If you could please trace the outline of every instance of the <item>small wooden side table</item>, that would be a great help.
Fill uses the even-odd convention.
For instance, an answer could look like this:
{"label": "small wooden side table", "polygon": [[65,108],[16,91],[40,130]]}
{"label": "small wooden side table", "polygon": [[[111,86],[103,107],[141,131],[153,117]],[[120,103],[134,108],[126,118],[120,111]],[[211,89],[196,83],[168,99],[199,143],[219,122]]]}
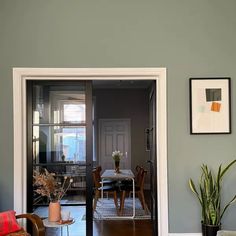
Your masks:
{"label": "small wooden side table", "polygon": [[69,236],[69,225],[73,224],[74,222],[75,224],[75,220],[74,219],[70,219],[72,220],[66,223],[61,223],[61,224],[57,222],[52,222],[47,219],[49,218],[47,218],[43,220],[43,223],[46,228],[52,228],[50,227],[56,228],[60,228],[61,234],[61,236],[63,235],[63,227],[66,227],[67,229],[67,236]]}

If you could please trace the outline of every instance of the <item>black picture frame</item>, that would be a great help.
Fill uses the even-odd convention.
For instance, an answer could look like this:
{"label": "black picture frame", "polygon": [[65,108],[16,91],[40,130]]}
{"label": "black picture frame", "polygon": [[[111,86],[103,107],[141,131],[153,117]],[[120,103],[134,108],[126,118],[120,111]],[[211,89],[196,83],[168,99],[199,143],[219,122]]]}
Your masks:
{"label": "black picture frame", "polygon": [[190,104],[190,134],[231,134],[231,77],[211,77],[209,78],[189,78]]}

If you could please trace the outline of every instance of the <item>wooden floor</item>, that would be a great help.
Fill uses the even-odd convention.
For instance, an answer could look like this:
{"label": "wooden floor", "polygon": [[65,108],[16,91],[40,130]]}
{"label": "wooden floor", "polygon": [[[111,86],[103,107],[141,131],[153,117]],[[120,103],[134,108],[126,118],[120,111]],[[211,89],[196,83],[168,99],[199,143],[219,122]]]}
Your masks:
{"label": "wooden floor", "polygon": [[[98,220],[93,220],[93,236],[153,236],[152,227],[152,221],[149,219],[145,219],[131,220],[133,219],[125,220]],[[74,207],[68,208],[76,222],[69,226],[69,236],[86,236],[86,221],[84,218],[85,211],[85,207]],[[67,235],[67,227],[62,227],[64,228],[46,228],[46,236],[61,236],[61,229],[62,229],[62,235],[65,236]],[[44,218],[47,214],[47,208],[42,208],[41,211],[35,213]],[[149,201],[147,201],[148,206],[149,205]]]}
{"label": "wooden floor", "polygon": [[152,225],[150,220],[120,220],[114,221],[116,220],[108,221],[104,221],[94,222],[94,231],[93,236],[152,236]]}
{"label": "wooden floor", "polygon": [[[93,220],[93,236],[152,236],[152,221],[149,219],[142,219],[134,220],[130,219],[122,220],[116,220]],[[85,208],[79,208],[81,209],[71,213],[76,218],[75,223],[68,227],[69,232],[69,236],[86,236],[86,221],[83,216],[85,212]],[[46,236],[62,236],[60,235],[67,236],[67,227],[59,228],[51,227],[53,228],[46,228]],[[62,229],[62,234],[60,233]]]}
{"label": "wooden floor", "polygon": [[[93,224],[93,236],[152,236],[152,225],[151,220],[103,220],[105,221],[100,220],[98,221],[94,221]],[[73,226],[69,226],[69,235],[72,236],[86,236],[86,226],[84,221],[84,223],[80,223],[77,227]],[[61,232],[61,228],[46,228],[46,236],[56,236],[67,235],[66,228],[67,227],[63,227],[62,230],[62,234]]]}
{"label": "wooden floor", "polygon": [[[94,227],[93,232],[93,236],[151,236],[153,235],[152,226],[152,221],[150,220],[110,220],[112,221],[107,220],[101,221],[102,220],[98,221],[94,221],[93,226]],[[150,210],[150,195],[149,191],[145,191],[145,196],[146,202]]]}

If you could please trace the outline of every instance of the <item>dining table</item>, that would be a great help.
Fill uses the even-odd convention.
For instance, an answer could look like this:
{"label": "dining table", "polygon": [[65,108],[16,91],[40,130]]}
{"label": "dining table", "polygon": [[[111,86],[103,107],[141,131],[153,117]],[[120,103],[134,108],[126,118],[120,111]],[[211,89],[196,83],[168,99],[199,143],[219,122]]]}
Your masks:
{"label": "dining table", "polygon": [[[122,218],[134,218],[135,216],[135,177],[131,169],[119,169],[121,170],[117,173],[114,169],[106,169],[101,176],[101,185],[103,190],[103,181],[106,179],[108,179],[120,182],[123,180],[130,180],[132,181],[133,193],[133,214],[129,216],[124,216],[120,215],[119,217]],[[101,191],[101,197],[103,201],[103,191]]]}

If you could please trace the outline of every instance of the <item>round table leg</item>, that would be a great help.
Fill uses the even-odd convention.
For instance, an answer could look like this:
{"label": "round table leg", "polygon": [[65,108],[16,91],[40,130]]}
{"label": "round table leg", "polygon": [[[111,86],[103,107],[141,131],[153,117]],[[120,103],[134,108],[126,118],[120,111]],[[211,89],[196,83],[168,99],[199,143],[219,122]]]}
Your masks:
{"label": "round table leg", "polygon": [[69,226],[67,224],[67,236],[69,236]]}

